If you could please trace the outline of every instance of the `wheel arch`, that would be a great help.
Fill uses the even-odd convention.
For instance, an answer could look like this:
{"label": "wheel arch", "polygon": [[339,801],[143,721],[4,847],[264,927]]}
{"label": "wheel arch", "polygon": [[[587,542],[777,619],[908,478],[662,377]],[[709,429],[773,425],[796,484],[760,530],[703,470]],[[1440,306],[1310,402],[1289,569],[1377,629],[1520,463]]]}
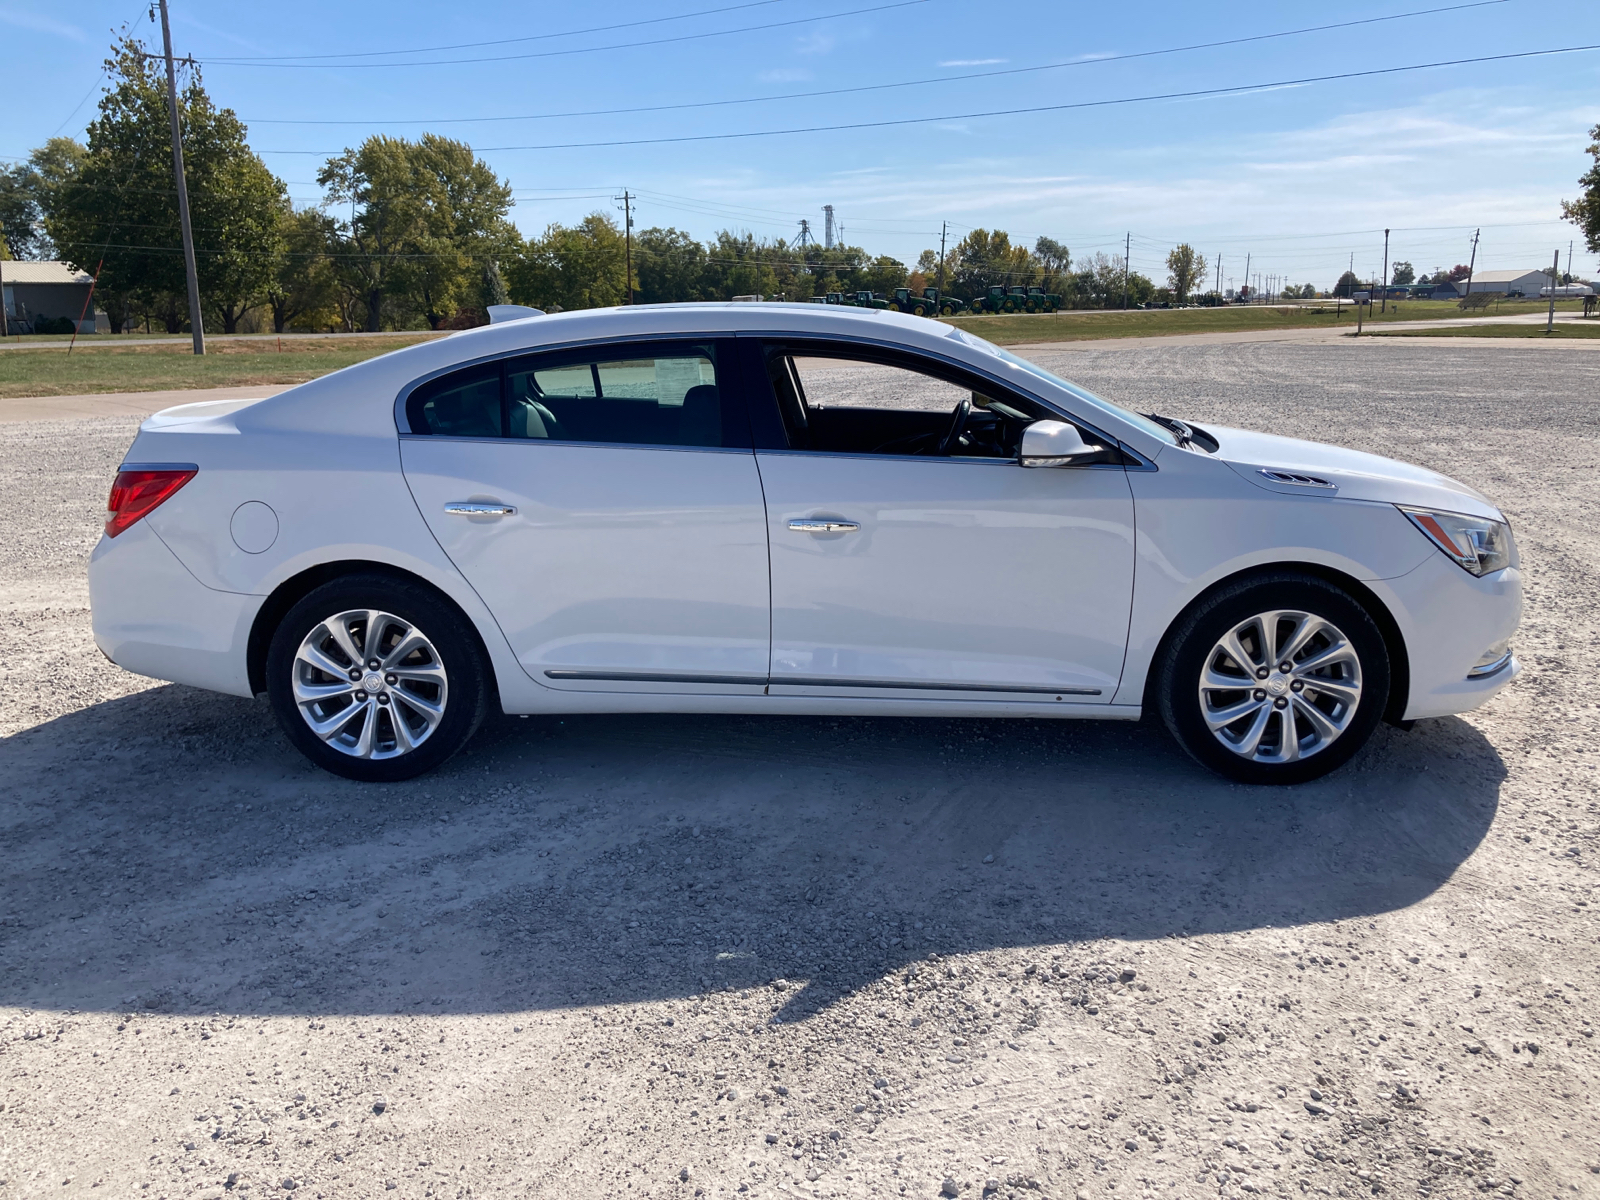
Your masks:
{"label": "wheel arch", "polygon": [[250,689],[258,695],[267,690],[266,663],[273,636],[279,624],[293,606],[315,589],[334,580],[354,575],[382,575],[425,589],[454,610],[469,628],[488,669],[492,703],[499,704],[499,686],[494,659],[477,624],[448,593],[418,574],[383,562],[355,559],[320,563],[284,580],[269,595],[256,614],[247,640],[247,670]]}
{"label": "wheel arch", "polygon": [[1162,662],[1175,631],[1192,612],[1220,590],[1259,577],[1266,577],[1283,572],[1296,572],[1320,579],[1345,591],[1367,611],[1382,634],[1390,659],[1390,692],[1384,708],[1384,720],[1392,724],[1400,724],[1410,696],[1410,672],[1408,651],[1399,625],[1386,603],[1370,588],[1354,577],[1329,566],[1310,562],[1288,561],[1250,567],[1217,580],[1194,597],[1169,621],[1158,643],[1144,682],[1143,703],[1145,711],[1156,711],[1157,698],[1154,691],[1158,673],[1155,666]]}

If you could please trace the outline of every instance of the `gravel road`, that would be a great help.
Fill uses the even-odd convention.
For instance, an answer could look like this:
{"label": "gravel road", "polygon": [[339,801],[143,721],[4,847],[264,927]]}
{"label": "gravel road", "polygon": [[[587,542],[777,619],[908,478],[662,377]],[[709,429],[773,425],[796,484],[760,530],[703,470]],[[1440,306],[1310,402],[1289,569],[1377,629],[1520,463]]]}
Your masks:
{"label": "gravel road", "polygon": [[1286,792],[1230,785],[1194,766],[1154,724],[621,716],[501,720],[442,772],[402,786],[364,788],[311,770],[278,734],[264,705],[141,680],[109,666],[91,644],[84,572],[112,470],[136,427],[128,417],[10,423],[0,436],[0,476],[12,515],[0,540],[0,854],[0,1197],[664,1197],[1083,1197],[1600,1195],[1596,903],[1600,539],[1595,535],[1600,356],[1503,346],[1369,343],[1029,352],[1107,397],[1204,422],[1240,424],[1390,453],[1465,478],[1505,504],[1529,572],[1522,680],[1477,714],[1389,730],[1334,777]]}

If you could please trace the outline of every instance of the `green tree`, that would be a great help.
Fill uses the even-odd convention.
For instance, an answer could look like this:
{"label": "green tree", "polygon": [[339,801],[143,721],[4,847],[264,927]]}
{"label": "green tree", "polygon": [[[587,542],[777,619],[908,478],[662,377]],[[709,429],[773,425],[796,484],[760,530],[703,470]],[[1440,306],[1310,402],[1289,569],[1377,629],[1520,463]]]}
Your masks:
{"label": "green tree", "polygon": [[519,240],[506,218],[511,203],[510,188],[462,142],[425,133],[418,142],[378,135],[328,161],[317,175],[333,203],[350,206],[351,216],[341,222],[336,261],[348,292],[364,300],[366,329],[376,331],[387,317],[397,323],[416,313],[435,329],[478,292],[482,261],[515,253]]}
{"label": "green tree", "polygon": [[[170,128],[164,79],[138,39],[126,35],[115,45],[106,65],[109,82],[89,131],[87,151],[74,168],[70,150],[52,143],[43,148],[52,155],[36,167],[47,182],[44,201],[46,229],[63,258],[91,271],[104,255],[99,291],[114,305],[117,296],[162,313],[173,333],[185,314],[185,275],[175,194],[171,176]],[[225,332],[234,332],[239,317],[258,302],[277,257],[283,186],[248,147],[245,127],[231,110],[215,108],[196,69],[189,69],[179,101],[201,300],[221,319]]]}
{"label": "green tree", "polygon": [[573,227],[552,224],[538,240],[529,243],[524,254],[507,270],[507,285],[514,302],[552,311],[621,305],[626,299],[626,261],[624,233],[608,214],[595,212]]}
{"label": "green tree", "polygon": [[701,244],[688,233],[675,228],[652,227],[638,234],[634,248],[639,301],[643,303],[664,303],[696,300],[701,298],[700,286],[705,269],[706,253]]}
{"label": "green tree", "polygon": [[68,137],[54,137],[31,153],[27,162],[0,169],[0,235],[18,258],[47,259],[53,257],[55,250],[46,230],[45,221],[62,186],[81,165],[87,152],[83,145]]}
{"label": "green tree", "polygon": [[1039,273],[1037,265],[1025,247],[1011,245],[1008,232],[997,230],[992,232],[979,228],[969,232],[954,249],[954,269],[949,281],[950,291],[966,300],[986,293],[989,287],[994,285],[1015,286],[1033,282]]}
{"label": "green tree", "polygon": [[333,264],[328,252],[337,239],[336,221],[320,209],[294,210],[286,200],[279,216],[280,243],[273,272],[263,289],[263,298],[271,310],[274,330],[280,334],[296,321],[320,326],[329,322],[323,318],[339,308]]}
{"label": "green tree", "polygon": [[1392,266],[1392,275],[1391,284],[1396,285],[1408,285],[1416,282],[1416,274],[1412,264],[1406,261],[1397,261]]}
{"label": "green tree", "polygon": [[1348,270],[1339,277],[1332,292],[1334,297],[1350,298],[1355,290],[1361,290],[1363,286],[1356,275]]}
{"label": "green tree", "polygon": [[1591,141],[1586,150],[1593,160],[1592,165],[1578,180],[1583,191],[1577,201],[1562,201],[1563,217],[1579,227],[1583,234],[1587,248],[1592,253],[1600,253],[1600,124],[1588,131]]}
{"label": "green tree", "polygon": [[1206,259],[1186,243],[1181,243],[1170,252],[1166,260],[1169,273],[1169,285],[1177,303],[1185,303],[1189,295],[1204,278],[1207,268]]}

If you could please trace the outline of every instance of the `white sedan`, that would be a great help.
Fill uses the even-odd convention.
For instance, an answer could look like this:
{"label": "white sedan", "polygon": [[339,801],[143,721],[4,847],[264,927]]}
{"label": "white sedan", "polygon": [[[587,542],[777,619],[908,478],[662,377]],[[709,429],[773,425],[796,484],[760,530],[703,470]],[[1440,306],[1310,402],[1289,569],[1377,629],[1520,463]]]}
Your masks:
{"label": "white sedan", "polygon": [[269,702],[288,737],[317,765],[360,781],[402,780],[434,767],[464,745],[487,713],[664,712],[1135,719],[1153,709],[1197,761],[1241,782],[1292,783],[1322,775],[1351,758],[1382,719],[1401,724],[1480,706],[1519,673],[1509,644],[1522,613],[1519,562],[1506,517],[1478,491],[1427,470],[1337,447],[1126,411],[970,334],[909,315],[809,305],[696,304],[522,316],[383,356],[264,400],[183,405],[145,421],[119,471],[89,571],[96,642],[115,663],[140,674]]}

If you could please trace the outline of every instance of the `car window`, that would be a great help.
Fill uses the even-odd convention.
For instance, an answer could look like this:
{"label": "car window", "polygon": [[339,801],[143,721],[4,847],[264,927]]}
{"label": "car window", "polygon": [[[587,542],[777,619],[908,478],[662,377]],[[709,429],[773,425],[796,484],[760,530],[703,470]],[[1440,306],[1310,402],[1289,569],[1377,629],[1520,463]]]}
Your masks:
{"label": "car window", "polygon": [[719,383],[715,343],[670,343],[547,353],[477,364],[417,385],[405,402],[410,432],[435,436],[593,442],[652,446],[749,447],[749,424],[743,407],[726,399]]}
{"label": "car window", "polygon": [[1046,414],[1041,406],[990,387],[980,391],[973,380],[911,358],[856,353],[837,347],[787,344],[766,347],[767,373],[781,414],[790,448],[832,453],[1005,458],[1016,457],[1022,427]]}
{"label": "car window", "polygon": [[464,437],[500,437],[502,432],[501,383],[499,363],[477,365],[424,383],[413,392],[407,404],[411,430],[441,436]]}
{"label": "car window", "polygon": [[616,350],[541,356],[508,361],[506,372],[508,432],[514,438],[677,446],[717,447],[742,443],[724,436],[723,404],[712,344],[673,347],[658,353],[617,355]]}

